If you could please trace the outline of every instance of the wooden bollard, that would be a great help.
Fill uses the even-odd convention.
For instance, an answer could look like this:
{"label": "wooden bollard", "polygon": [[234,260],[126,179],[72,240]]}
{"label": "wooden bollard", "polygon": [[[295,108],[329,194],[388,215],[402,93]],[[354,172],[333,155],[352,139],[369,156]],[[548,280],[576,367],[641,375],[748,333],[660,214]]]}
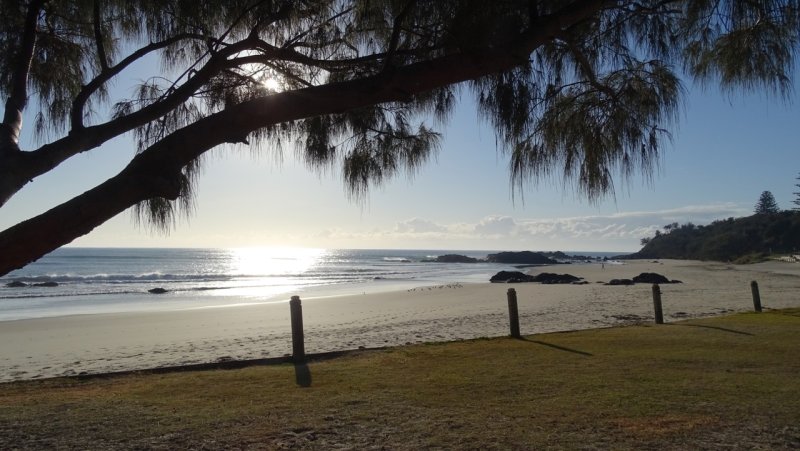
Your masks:
{"label": "wooden bollard", "polygon": [[754,307],[755,312],[762,312],[761,300],[757,281],[751,281],[751,289]]}
{"label": "wooden bollard", "polygon": [[654,307],[655,324],[663,324],[663,315],[661,297],[661,293],[660,288],[658,284],[652,284],[652,292]]}
{"label": "wooden bollard", "polygon": [[510,324],[510,333],[511,337],[516,338],[521,338],[519,322],[519,318],[517,300],[516,292],[514,288],[510,288],[507,292],[508,303]]}
{"label": "wooden bollard", "polygon": [[301,300],[299,296],[292,296],[290,302],[291,321],[292,343],[293,359],[295,363],[303,363],[305,360],[304,341],[303,324]]}

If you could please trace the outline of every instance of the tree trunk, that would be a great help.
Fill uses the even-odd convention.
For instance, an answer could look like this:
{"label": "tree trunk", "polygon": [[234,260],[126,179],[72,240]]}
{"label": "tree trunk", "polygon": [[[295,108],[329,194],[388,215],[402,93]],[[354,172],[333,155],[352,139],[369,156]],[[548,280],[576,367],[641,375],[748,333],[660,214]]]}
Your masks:
{"label": "tree trunk", "polygon": [[221,144],[245,141],[249,133],[264,127],[294,120],[341,112],[379,103],[408,101],[414,95],[445,86],[508,70],[519,65],[527,64],[531,53],[565,28],[594,14],[607,2],[598,0],[576,2],[558,14],[543,18],[530,30],[507,42],[467,54],[455,54],[398,68],[381,75],[350,81],[330,84],[277,94],[247,101],[206,117],[169,135],[134,158],[122,172],[94,188],[40,215],[0,232],[0,276],[27,264],[89,232],[126,209],[149,198],[160,197],[175,199],[178,195],[178,183],[182,168],[210,149]]}

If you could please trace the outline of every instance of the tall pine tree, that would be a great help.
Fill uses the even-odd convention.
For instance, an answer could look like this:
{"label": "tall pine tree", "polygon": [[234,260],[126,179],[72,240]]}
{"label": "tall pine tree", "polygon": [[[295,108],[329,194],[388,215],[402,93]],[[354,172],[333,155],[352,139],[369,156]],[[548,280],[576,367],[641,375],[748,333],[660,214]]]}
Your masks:
{"label": "tall pine tree", "polygon": [[755,207],[755,214],[772,214],[781,212],[773,195],[770,191],[763,191]]}

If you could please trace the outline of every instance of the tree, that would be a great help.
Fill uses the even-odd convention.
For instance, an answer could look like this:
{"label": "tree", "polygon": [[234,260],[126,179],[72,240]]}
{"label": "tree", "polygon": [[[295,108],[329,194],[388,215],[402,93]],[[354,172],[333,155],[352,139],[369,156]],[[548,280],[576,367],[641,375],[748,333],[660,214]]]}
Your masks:
{"label": "tree", "polygon": [[[459,94],[474,96],[485,119],[494,126],[500,147],[510,158],[511,177],[517,190],[543,175],[562,174],[592,201],[613,191],[613,178],[651,172],[681,102],[682,86],[673,68],[679,65],[698,81],[719,82],[724,89],[767,89],[788,96],[800,30],[800,0],[568,0],[436,0],[249,0],[176,2],[161,0],[1,0],[0,5],[0,92],[6,99],[0,135],[0,207],[27,184],[80,153],[92,151],[112,139],[130,133],[135,139],[136,154],[122,171],[91,190],[0,233],[0,275],[16,269],[69,242],[129,208],[156,227],[168,230],[176,213],[189,212],[195,175],[207,150],[235,143],[272,148],[288,142],[298,142],[303,159],[314,169],[341,163],[344,181],[355,197],[393,175],[417,168],[435,153],[440,137],[425,121],[431,117],[446,120]],[[164,62],[163,70],[136,84],[132,98],[120,97],[110,86],[130,80],[133,67],[157,56]],[[23,116],[34,117],[33,126],[44,144],[26,147],[20,142]]]}
{"label": "tree", "polygon": [[674,222],[669,224],[668,224],[663,227],[666,233],[667,232],[668,233],[679,229],[679,224],[678,222]]}
{"label": "tree", "polygon": [[770,191],[763,191],[755,207],[755,214],[773,214],[781,212],[773,195]]}
{"label": "tree", "polygon": [[[800,211],[800,191],[793,193],[796,197],[793,201],[793,203],[797,206],[792,209],[795,211]],[[800,190],[800,183],[798,183],[794,185]],[[800,182],[800,175],[795,179]]]}

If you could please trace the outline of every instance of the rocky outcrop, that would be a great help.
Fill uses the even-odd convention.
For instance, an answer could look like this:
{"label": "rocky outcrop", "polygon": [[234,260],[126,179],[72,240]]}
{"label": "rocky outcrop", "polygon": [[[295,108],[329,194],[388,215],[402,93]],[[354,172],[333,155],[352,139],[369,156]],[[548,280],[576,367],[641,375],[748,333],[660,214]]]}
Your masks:
{"label": "rocky outcrop", "polygon": [[500,271],[491,278],[489,282],[498,283],[515,283],[536,282],[544,284],[566,284],[581,283],[581,278],[568,274],[541,273],[534,276],[517,271]]}
{"label": "rocky outcrop", "polygon": [[447,254],[445,255],[438,256],[434,259],[425,260],[426,262],[449,263],[475,263],[479,261],[478,259],[462,255],[456,254]]}
{"label": "rocky outcrop", "polygon": [[148,292],[152,294],[163,294],[168,292],[169,291],[163,288],[159,287],[157,288],[149,289]]}
{"label": "rocky outcrop", "polygon": [[604,285],[633,285],[638,283],[645,284],[661,284],[682,283],[681,281],[668,279],[664,276],[656,273],[642,273],[632,279],[613,279]]}
{"label": "rocky outcrop", "polygon": [[56,287],[60,285],[57,282],[53,281],[48,281],[29,284],[19,281],[13,281],[4,285],[10,288],[33,287]]}
{"label": "rocky outcrop", "polygon": [[48,282],[35,283],[31,286],[38,287],[56,287],[60,285],[56,282],[52,281],[46,281]]}
{"label": "rocky outcrop", "polygon": [[556,260],[551,259],[539,253],[528,251],[523,251],[519,252],[502,252],[495,254],[490,254],[486,257],[488,262],[509,264],[523,264],[546,265],[559,264]]}
{"label": "rocky outcrop", "polygon": [[634,281],[630,279],[613,279],[608,282],[604,284],[607,285],[616,286],[621,285],[627,286],[630,285],[634,285]]}
{"label": "rocky outcrop", "polygon": [[583,279],[569,274],[541,273],[533,277],[533,282],[539,282],[543,284],[571,284],[580,282]]}
{"label": "rocky outcrop", "polygon": [[528,275],[518,271],[501,271],[496,274],[490,278],[490,282],[495,283],[512,283],[533,282],[533,276]]}
{"label": "rocky outcrop", "polygon": [[632,279],[636,283],[660,284],[683,283],[677,280],[669,280],[664,276],[657,273],[642,273]]}

